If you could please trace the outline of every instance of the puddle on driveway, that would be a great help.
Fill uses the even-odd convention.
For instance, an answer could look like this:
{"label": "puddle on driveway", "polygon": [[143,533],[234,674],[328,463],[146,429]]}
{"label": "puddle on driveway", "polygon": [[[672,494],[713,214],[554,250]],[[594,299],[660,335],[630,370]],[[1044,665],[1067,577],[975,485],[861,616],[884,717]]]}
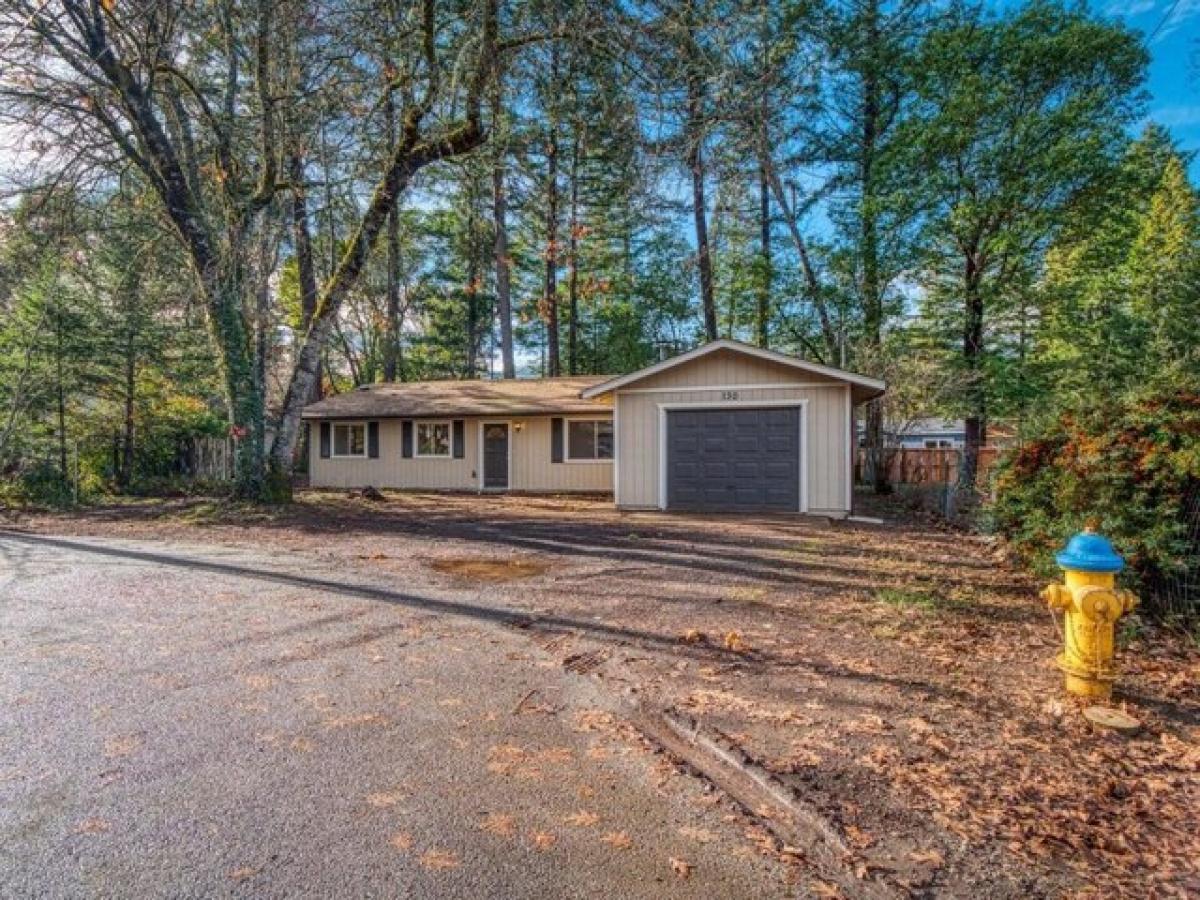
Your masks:
{"label": "puddle on driveway", "polygon": [[485,581],[508,581],[538,576],[546,572],[549,568],[547,564],[524,559],[466,557],[462,558],[439,559],[429,563],[432,569],[445,574]]}

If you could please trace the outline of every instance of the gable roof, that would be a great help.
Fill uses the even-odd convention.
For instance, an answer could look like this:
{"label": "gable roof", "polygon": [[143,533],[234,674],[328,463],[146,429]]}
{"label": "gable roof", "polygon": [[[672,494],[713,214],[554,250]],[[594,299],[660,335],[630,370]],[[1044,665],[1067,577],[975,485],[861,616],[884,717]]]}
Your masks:
{"label": "gable roof", "polygon": [[855,392],[855,400],[865,400],[881,395],[886,389],[886,383],[880,380],[801,359],[797,357],[758,347],[732,339],[720,339],[702,345],[692,350],[645,368],[594,385],[583,390],[582,397],[589,399],[614,391],[670,369],[693,361],[718,351],[730,351],[751,356],[804,372],[838,380],[861,389]]}
{"label": "gable roof", "polygon": [[611,406],[582,398],[581,391],[605,380],[605,375],[538,379],[452,380],[388,383],[365,385],[348,392],[323,399],[306,407],[303,414],[306,419],[341,418],[381,418],[404,417],[418,418],[483,415],[535,415],[593,413],[611,414]]}

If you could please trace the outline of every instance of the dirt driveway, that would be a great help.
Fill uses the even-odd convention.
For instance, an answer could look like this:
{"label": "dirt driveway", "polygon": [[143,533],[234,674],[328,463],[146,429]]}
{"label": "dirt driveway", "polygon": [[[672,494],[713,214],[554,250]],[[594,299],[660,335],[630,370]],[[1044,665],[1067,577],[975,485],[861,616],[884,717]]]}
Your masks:
{"label": "dirt driveway", "polygon": [[884,527],[788,518],[747,520],[619,513],[603,502],[573,499],[392,494],[382,503],[312,491],[288,509],[270,512],[199,501],[135,504],[75,515],[25,518],[23,527],[56,532],[200,539],[296,554],[297,563],[367,570],[410,587],[425,585],[529,612],[531,637],[614,691],[631,691],[658,706],[691,716],[740,745],[750,757],[791,784],[841,834],[860,877],[925,896],[1183,896],[1200,889],[1195,814],[1200,798],[1200,697],[1196,649],[1146,630],[1126,634],[1121,701],[1146,727],[1134,740],[1093,732],[1061,692],[1052,661],[1059,640],[1031,581],[1006,567],[989,541],[904,520],[891,512]]}

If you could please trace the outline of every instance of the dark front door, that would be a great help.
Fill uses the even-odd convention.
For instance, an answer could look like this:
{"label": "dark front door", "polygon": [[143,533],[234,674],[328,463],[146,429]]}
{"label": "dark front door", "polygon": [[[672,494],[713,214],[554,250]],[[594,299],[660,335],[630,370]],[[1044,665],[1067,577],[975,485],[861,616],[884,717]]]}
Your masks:
{"label": "dark front door", "polygon": [[799,510],[800,447],[799,410],[795,407],[771,407],[767,408],[741,408],[669,410],[667,424],[667,508],[716,511]]}
{"label": "dark front door", "polygon": [[508,488],[509,456],[509,427],[507,423],[484,423],[483,428],[483,483],[485,489],[503,490]]}

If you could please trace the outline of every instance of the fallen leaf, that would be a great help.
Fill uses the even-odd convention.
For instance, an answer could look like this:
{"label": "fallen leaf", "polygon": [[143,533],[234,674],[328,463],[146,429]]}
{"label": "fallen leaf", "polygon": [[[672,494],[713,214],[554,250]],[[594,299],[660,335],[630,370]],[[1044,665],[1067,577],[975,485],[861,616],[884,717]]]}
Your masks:
{"label": "fallen leaf", "polygon": [[855,847],[862,848],[868,847],[874,843],[874,838],[868,833],[852,824],[845,825],[845,831],[850,841]]}
{"label": "fallen leaf", "polygon": [[427,850],[420,858],[420,862],[423,867],[433,870],[444,870],[456,868],[460,865],[460,859],[456,853],[438,850]]}
{"label": "fallen leaf", "polygon": [[376,808],[384,808],[396,805],[404,797],[400,792],[395,791],[391,792],[378,792],[367,795],[366,800],[369,805]]}
{"label": "fallen leaf", "polygon": [[616,849],[630,849],[632,846],[632,841],[624,831],[618,832],[607,832],[602,839],[602,841]]}
{"label": "fallen leaf", "polygon": [[493,834],[500,836],[512,836],[515,832],[515,820],[513,816],[505,814],[496,813],[492,813],[485,816],[480,825],[481,829]]}
{"label": "fallen leaf", "polygon": [[242,678],[247,687],[253,690],[260,691],[268,690],[273,686],[274,682],[271,677],[264,675],[249,675]]}
{"label": "fallen leaf", "polygon": [[531,834],[531,838],[534,845],[538,850],[546,850],[553,846],[557,840],[556,836],[551,833],[542,831],[536,831]]}
{"label": "fallen leaf", "polygon": [[138,735],[125,735],[121,736],[116,736],[106,739],[104,747],[106,756],[110,757],[119,757],[126,756],[132,753],[140,746],[141,740]]}
{"label": "fallen leaf", "polygon": [[690,863],[680,858],[674,857],[670,857],[670,863],[673,870],[678,877],[682,879],[686,879],[690,877],[693,867]]}
{"label": "fallen leaf", "polygon": [[915,862],[935,866],[940,866],[944,864],[944,855],[935,849],[930,848],[925,850],[914,850],[909,853],[909,857]]}
{"label": "fallen leaf", "polygon": [[389,842],[393,848],[402,851],[406,851],[412,848],[413,842],[412,835],[406,832],[397,832],[390,837]]}
{"label": "fallen leaf", "polygon": [[748,645],[739,631],[733,630],[726,634],[724,640],[724,646],[729,650],[735,652],[742,652],[750,649]]}
{"label": "fallen leaf", "polygon": [[371,724],[382,724],[387,722],[385,717],[377,713],[365,713],[363,714],[332,718],[325,720],[324,725],[327,729],[332,729]]}

